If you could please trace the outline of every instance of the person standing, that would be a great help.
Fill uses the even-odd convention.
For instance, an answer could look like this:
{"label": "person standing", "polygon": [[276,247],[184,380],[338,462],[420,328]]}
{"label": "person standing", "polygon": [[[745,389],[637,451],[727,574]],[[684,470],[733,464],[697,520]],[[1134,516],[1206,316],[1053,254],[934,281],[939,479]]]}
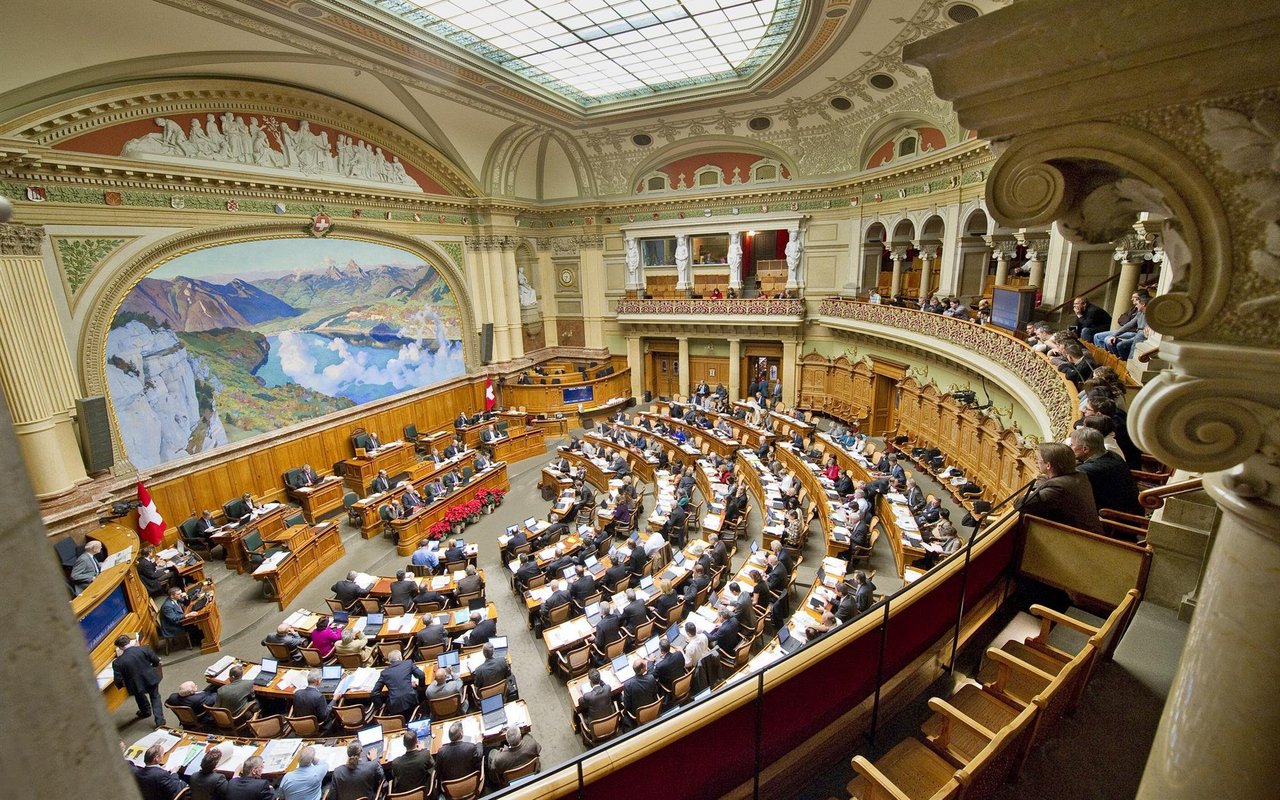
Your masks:
{"label": "person standing", "polygon": [[125,689],[136,701],[138,708],[136,718],[142,719],[153,715],[157,727],[165,724],[162,699],[160,693],[161,671],[161,661],[151,648],[138,643],[127,635],[122,634],[116,638],[115,645],[118,654],[112,664],[114,684],[119,688]]}

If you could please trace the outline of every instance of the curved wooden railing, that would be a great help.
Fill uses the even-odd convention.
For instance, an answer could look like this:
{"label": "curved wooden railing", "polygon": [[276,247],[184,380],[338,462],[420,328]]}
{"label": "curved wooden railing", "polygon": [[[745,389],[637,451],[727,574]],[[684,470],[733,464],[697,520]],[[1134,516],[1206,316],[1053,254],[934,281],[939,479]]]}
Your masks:
{"label": "curved wooden railing", "polygon": [[618,301],[615,311],[620,315],[691,315],[704,316],[713,315],[790,316],[803,316],[805,312],[805,301],[801,299],[779,299],[626,299]]}
{"label": "curved wooden railing", "polygon": [[1144,508],[1152,510],[1161,508],[1168,498],[1201,490],[1203,486],[1202,478],[1196,478],[1162,485],[1149,488],[1140,492],[1138,496],[1139,502]]}

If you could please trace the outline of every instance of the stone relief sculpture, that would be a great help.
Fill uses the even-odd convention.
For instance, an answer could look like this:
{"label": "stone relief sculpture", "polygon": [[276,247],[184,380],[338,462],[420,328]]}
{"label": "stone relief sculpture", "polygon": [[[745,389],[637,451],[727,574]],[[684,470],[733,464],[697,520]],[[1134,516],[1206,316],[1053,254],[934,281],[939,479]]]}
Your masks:
{"label": "stone relief sculpture", "polygon": [[741,266],[743,251],[740,232],[735,232],[730,235],[727,259],[729,268],[729,286],[735,288],[741,288]]}
{"label": "stone relief sculpture", "polygon": [[334,142],[327,131],[313,132],[307,119],[299,121],[295,130],[288,121],[269,116],[244,118],[225,111],[220,117],[208,113],[203,125],[198,117],[191,119],[187,131],[174,119],[159,117],[152,120],[160,130],[126,142],[119,153],[123,157],[140,159],[173,158],[242,165],[415,188],[421,190],[421,186],[408,173],[398,157],[386,155],[381,148],[344,134],[337,134]]}
{"label": "stone relief sculpture", "polygon": [[688,235],[677,235],[676,242],[675,258],[678,277],[677,288],[685,288],[692,285],[692,279],[688,241]]}
{"label": "stone relief sculpture", "polygon": [[523,266],[518,266],[518,281],[519,301],[522,308],[529,308],[537,305],[537,294],[535,289],[530,285]]}
{"label": "stone relief sculpture", "polygon": [[627,238],[626,243],[627,286],[639,286],[641,282],[639,270],[640,268],[640,255],[638,247],[638,241],[633,238]]}
{"label": "stone relief sculpture", "polygon": [[789,288],[798,285],[799,280],[798,274],[803,246],[801,242],[801,232],[799,228],[789,230],[789,239],[784,251],[788,271],[787,284]]}

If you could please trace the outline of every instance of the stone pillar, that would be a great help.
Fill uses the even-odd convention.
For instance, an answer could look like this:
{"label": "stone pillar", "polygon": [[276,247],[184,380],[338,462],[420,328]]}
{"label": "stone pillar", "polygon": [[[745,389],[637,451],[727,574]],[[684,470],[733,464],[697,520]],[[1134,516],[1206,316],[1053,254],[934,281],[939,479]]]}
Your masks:
{"label": "stone pillar", "polygon": [[965,236],[960,239],[959,260],[958,268],[954,272],[955,276],[952,293],[969,298],[981,295],[987,267],[991,257],[991,250],[981,236]]}
{"label": "stone pillar", "polygon": [[80,392],[53,303],[40,252],[45,230],[41,227],[10,224],[0,225],[0,384],[11,405],[18,445],[36,494],[42,498],[65,492],[87,477],[72,422],[76,400]]}
{"label": "stone pillar", "polygon": [[497,248],[494,252],[495,260],[498,261],[507,318],[508,358],[520,358],[524,353],[523,328],[518,286],[517,267],[515,259],[515,251],[518,241],[511,237],[495,237]]}
{"label": "stone pillar", "polygon": [[679,353],[678,351],[679,393],[687,399],[690,394],[689,357],[689,341],[687,336],[680,336],[678,340]]}
{"label": "stone pillar", "polygon": [[547,346],[555,346],[559,343],[558,322],[559,313],[556,296],[559,290],[558,270],[552,259],[551,253],[546,249],[540,240],[537,254],[539,275],[543,276],[544,295],[541,299],[541,311],[544,333],[544,341]]}
{"label": "stone pillar", "polygon": [[935,262],[940,260],[939,253],[941,243],[936,241],[920,241],[917,246],[922,263],[921,279],[917,294],[919,298],[927,300],[931,293],[930,288]]}
{"label": "stone pillar", "polygon": [[1140,269],[1148,254],[1147,251],[1133,251],[1118,247],[1114,260],[1121,262],[1120,275],[1111,312],[1113,321],[1131,309],[1132,305],[1131,296],[1137,288]]}
{"label": "stone pillar", "polygon": [[484,262],[489,288],[493,295],[491,302],[494,328],[493,344],[494,362],[505,362],[511,358],[509,330],[509,322],[507,314],[506,293],[515,289],[505,285],[502,272],[502,259],[500,250],[495,249],[494,237],[482,237],[485,241],[481,256]]}
{"label": "stone pillar", "polygon": [[643,395],[644,362],[642,340],[640,336],[628,336],[626,341],[627,345],[627,360],[630,371],[630,384],[632,395],[639,402]]}
{"label": "stone pillar", "polygon": [[728,372],[728,382],[727,386],[730,399],[733,400],[742,398],[741,373],[741,367],[742,359],[740,338],[729,338]]}
{"label": "stone pillar", "polygon": [[581,292],[583,307],[584,329],[584,342],[586,347],[600,349],[605,347],[603,332],[603,324],[607,311],[605,271],[602,236],[596,234],[576,237],[575,241],[579,254]]}
{"label": "stone pillar", "polygon": [[467,270],[476,315],[477,333],[482,334],[484,324],[492,323],[494,327],[493,361],[504,361],[499,349],[505,351],[506,341],[499,334],[499,328],[496,318],[496,307],[501,297],[501,288],[493,284],[493,277],[488,256],[489,237],[471,236],[465,238]]}
{"label": "stone pillar", "polygon": [[892,251],[891,258],[893,263],[893,267],[890,293],[890,297],[897,297],[900,293],[902,285],[903,262],[906,258],[906,247],[897,247]]}
{"label": "stone pillar", "polygon": [[[139,798],[136,784],[120,753],[118,732],[102,702],[83,637],[62,587],[64,578],[57,564],[33,494],[36,487],[25,478],[16,420],[10,417],[5,396],[9,389],[6,378],[0,388],[0,496],[5,513],[0,521],[0,580],[7,610],[23,619],[40,620],[39,635],[25,637],[21,647],[5,647],[0,655],[0,726],[9,731],[21,731],[21,741],[0,749],[0,772],[13,776],[28,772],[37,753],[58,753],[73,743],[81,768],[43,769],[39,778],[13,794],[34,800],[57,800],[75,797]],[[4,258],[0,274],[10,274],[14,259]],[[41,691],[32,691],[37,680]],[[5,322],[6,337],[11,330]]]}
{"label": "stone pillar", "polygon": [[1029,265],[1029,277],[1028,286],[1040,287],[1043,291],[1046,261],[1048,256],[1049,236],[1047,231],[1024,231],[1018,234],[1018,241],[1025,247]]}
{"label": "stone pillar", "polygon": [[781,377],[783,388],[782,399],[788,407],[793,407],[799,395],[797,383],[797,377],[798,371],[797,366],[799,347],[796,341],[783,339],[783,347]]}

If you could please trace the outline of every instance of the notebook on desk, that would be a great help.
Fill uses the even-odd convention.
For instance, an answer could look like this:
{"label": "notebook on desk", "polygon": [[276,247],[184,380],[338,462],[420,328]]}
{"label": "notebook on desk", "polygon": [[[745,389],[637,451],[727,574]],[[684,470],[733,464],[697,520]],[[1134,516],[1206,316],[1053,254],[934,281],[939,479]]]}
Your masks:
{"label": "notebook on desk", "polygon": [[612,661],[613,671],[619,682],[624,682],[634,676],[634,671],[626,655],[622,654],[615,657]]}
{"label": "notebook on desk", "polygon": [[366,728],[357,732],[357,741],[360,745],[364,754],[366,755],[371,752],[375,753],[380,756],[383,750],[384,742],[383,730],[381,725],[375,725],[369,728]]}
{"label": "notebook on desk", "polygon": [[380,612],[369,613],[366,619],[364,630],[365,637],[371,637],[376,636],[380,631],[384,621],[384,614]]}
{"label": "notebook on desk", "polygon": [[779,645],[784,652],[789,654],[803,646],[803,642],[791,636],[789,628],[784,626],[779,629],[778,636]]}
{"label": "notebook on desk", "polygon": [[322,675],[321,688],[322,692],[331,693],[336,690],[343,676],[343,670],[341,666],[336,665],[322,666]]}
{"label": "notebook on desk", "polygon": [[270,685],[274,679],[278,670],[278,663],[275,659],[269,658],[264,658],[261,663],[261,667],[253,682],[255,686],[260,686],[264,687]]}
{"label": "notebook on desk", "polygon": [[498,730],[504,727],[507,721],[507,715],[505,711],[505,701],[501,692],[481,700],[481,710],[483,722],[483,729],[487,731]]}

